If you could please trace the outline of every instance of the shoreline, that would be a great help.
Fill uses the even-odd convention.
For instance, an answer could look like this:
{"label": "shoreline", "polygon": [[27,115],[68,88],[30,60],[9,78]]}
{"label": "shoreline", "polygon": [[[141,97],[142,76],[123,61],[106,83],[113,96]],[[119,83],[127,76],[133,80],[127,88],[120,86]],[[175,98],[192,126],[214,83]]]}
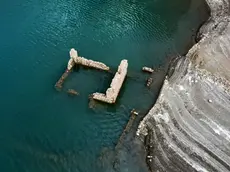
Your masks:
{"label": "shoreline", "polygon": [[[225,146],[230,143],[230,121],[225,113],[230,111],[229,105],[219,107],[229,101],[230,95],[229,91],[230,85],[230,75],[227,66],[230,62],[227,55],[230,50],[225,44],[230,44],[230,39],[226,36],[229,29],[229,0],[204,0],[209,8],[210,17],[206,22],[201,25],[196,34],[196,40],[200,40],[188,51],[186,58],[180,58],[174,61],[175,66],[171,64],[169,70],[172,76],[166,77],[158,98],[155,104],[149,112],[140,123],[136,133],[144,144],[147,150],[147,155],[146,162],[150,171],[156,170],[163,171],[200,171],[230,171],[230,148]],[[215,113],[221,114],[216,120]],[[221,59],[215,60],[216,55]],[[216,39],[220,44],[215,43]],[[221,143],[222,138],[225,144]],[[213,93],[209,91],[214,89]],[[199,101],[200,105],[196,102]]]}

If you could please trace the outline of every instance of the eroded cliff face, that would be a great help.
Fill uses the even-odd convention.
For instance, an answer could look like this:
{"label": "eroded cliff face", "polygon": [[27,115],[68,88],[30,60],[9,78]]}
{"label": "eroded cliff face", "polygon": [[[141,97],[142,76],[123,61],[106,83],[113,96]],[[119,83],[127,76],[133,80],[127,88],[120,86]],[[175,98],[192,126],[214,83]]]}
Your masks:
{"label": "eroded cliff face", "polygon": [[166,78],[157,102],[140,124],[137,133],[142,140],[148,135],[148,142],[146,147],[149,151],[147,160],[152,171],[168,171],[172,172],[187,171],[230,171],[230,21],[230,13],[229,0],[206,0],[210,8],[210,19],[202,26],[198,35],[200,40],[188,53],[185,57],[178,60],[172,75]]}

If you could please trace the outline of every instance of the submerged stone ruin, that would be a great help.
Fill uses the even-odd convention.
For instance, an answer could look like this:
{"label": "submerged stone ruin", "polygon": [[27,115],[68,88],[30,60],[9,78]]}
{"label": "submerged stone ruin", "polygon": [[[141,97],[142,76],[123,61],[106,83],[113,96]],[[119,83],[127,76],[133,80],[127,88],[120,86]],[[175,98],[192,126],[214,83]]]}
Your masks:
{"label": "submerged stone ruin", "polygon": [[[94,93],[92,96],[93,99],[112,104],[113,103],[115,103],[118,95],[120,91],[122,85],[127,74],[128,62],[127,60],[122,60],[114,77],[110,85],[110,88],[107,89],[106,94],[98,93]],[[72,48],[69,53],[70,55],[70,59],[68,62],[66,71],[64,73],[58,81],[55,86],[57,88],[61,89],[65,79],[66,79],[70,72],[76,64],[77,65],[82,65],[88,67],[106,71],[109,71],[110,69],[108,66],[103,63],[91,60],[89,60],[83,57],[78,56],[78,54],[76,50]],[[73,93],[72,90],[71,93]],[[74,92],[75,94],[75,89]],[[78,95],[77,91],[76,92]]]}
{"label": "submerged stone ruin", "polygon": [[127,74],[128,62],[127,60],[122,60],[114,77],[111,83],[109,88],[107,89],[106,94],[100,93],[94,93],[92,96],[93,99],[108,103],[113,104],[111,103],[115,103],[118,95],[120,91],[122,85]]}
{"label": "submerged stone ruin", "polygon": [[71,70],[73,66],[71,67],[66,69],[65,71],[55,85],[55,89],[56,88],[59,90],[61,90],[63,86],[64,81],[68,76],[71,71]]}
{"label": "submerged stone ruin", "polygon": [[70,51],[70,59],[68,63],[68,69],[73,67],[75,65],[73,64],[82,65],[88,67],[97,69],[102,70],[108,71],[110,68],[103,63],[91,60],[89,60],[83,57],[79,57],[77,52],[76,50],[72,48]]}

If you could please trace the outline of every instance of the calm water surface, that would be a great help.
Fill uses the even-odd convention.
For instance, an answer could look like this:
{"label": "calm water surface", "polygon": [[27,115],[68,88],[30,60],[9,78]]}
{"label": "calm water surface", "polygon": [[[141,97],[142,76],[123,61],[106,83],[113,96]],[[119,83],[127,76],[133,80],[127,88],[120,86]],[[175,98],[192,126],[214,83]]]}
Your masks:
{"label": "calm water surface", "polygon": [[[129,118],[129,112],[133,107],[144,113],[153,104],[156,99],[163,76],[162,72],[156,73],[156,78],[151,91],[144,86],[147,75],[140,72],[141,67],[145,65],[152,67],[157,67],[164,64],[167,53],[185,53],[191,44],[191,36],[205,18],[202,3],[198,0],[94,0],[0,0],[0,7],[0,75],[1,79],[0,90],[0,172],[106,172],[116,171],[127,172],[144,172],[148,170],[145,166],[143,152],[136,141],[131,139],[126,140],[127,145],[119,151],[113,150],[121,133]],[[120,61],[125,58],[129,60],[129,74],[116,105],[112,106],[99,104],[93,109],[88,108],[88,95],[97,91],[104,91],[111,81],[113,75],[103,72],[79,68],[70,75],[65,84],[63,92],[58,92],[54,89],[54,85],[65,69],[69,58],[68,51],[73,47],[78,50],[81,56],[104,62],[115,70]],[[80,92],[80,96],[74,97],[68,96],[64,90],[72,88]]]}

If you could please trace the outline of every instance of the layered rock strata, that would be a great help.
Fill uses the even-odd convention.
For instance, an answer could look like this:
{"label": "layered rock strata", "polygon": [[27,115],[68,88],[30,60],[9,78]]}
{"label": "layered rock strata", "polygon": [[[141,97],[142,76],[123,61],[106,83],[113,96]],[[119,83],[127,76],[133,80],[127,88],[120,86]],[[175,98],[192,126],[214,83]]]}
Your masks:
{"label": "layered rock strata", "polygon": [[206,0],[210,8],[210,18],[200,29],[198,36],[200,40],[188,53],[185,57],[178,60],[176,66],[171,70],[172,74],[166,78],[157,102],[140,124],[138,129],[137,134],[143,141],[147,135],[151,135],[151,139],[146,145],[149,152],[147,159],[149,166],[152,171],[167,171],[171,172],[188,171],[211,171],[209,172],[219,171],[223,172],[230,171],[230,31],[229,12],[230,14],[229,0]]}

